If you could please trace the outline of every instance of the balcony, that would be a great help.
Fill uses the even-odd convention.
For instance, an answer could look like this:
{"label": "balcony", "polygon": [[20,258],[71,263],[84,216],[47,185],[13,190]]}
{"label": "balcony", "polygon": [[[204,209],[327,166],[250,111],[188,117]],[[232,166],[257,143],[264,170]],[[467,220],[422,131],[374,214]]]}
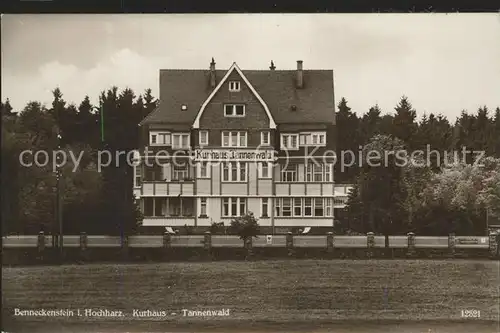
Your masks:
{"label": "balcony", "polygon": [[333,203],[334,208],[345,208],[348,200],[348,197],[346,196],[337,196],[335,197],[334,198],[334,205]]}
{"label": "balcony", "polygon": [[275,185],[276,195],[279,196],[334,196],[334,186],[333,182],[276,182]]}
{"label": "balcony", "polygon": [[194,195],[194,180],[190,179],[186,179],[179,181],[144,181],[141,186],[140,191],[140,196],[190,196]]}

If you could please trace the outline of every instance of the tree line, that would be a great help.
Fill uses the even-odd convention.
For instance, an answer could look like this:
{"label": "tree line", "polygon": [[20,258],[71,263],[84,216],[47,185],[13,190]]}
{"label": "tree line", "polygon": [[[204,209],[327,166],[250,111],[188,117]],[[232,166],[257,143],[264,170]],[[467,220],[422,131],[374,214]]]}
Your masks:
{"label": "tree line", "polygon": [[[353,112],[344,97],[339,101],[336,121],[338,134],[336,143],[338,154],[346,150],[366,152],[370,150],[393,151],[404,148],[409,151],[426,150],[427,145],[440,152],[460,150],[465,147],[470,150],[484,150],[488,158],[485,166],[474,166],[471,158],[464,163],[444,167],[433,159],[431,167],[397,166],[394,159],[384,168],[354,165],[343,170],[335,168],[335,182],[356,184],[346,209],[338,214],[337,232],[353,232],[404,233],[410,231],[431,234],[442,234],[450,231],[476,233],[484,230],[485,212],[492,221],[500,215],[500,162],[500,107],[492,112],[483,106],[474,114],[463,111],[453,124],[443,115],[428,114],[417,120],[416,113],[407,97],[402,96],[393,113],[384,113],[376,104],[365,113],[360,110]],[[117,167],[114,163],[97,173],[97,150],[107,149],[112,153],[138,149],[140,135],[138,125],[157,105],[157,100],[148,89],[138,97],[131,89],[120,90],[114,87],[99,95],[99,105],[93,105],[87,95],[78,106],[66,102],[60,89],[54,89],[52,105],[46,106],[37,101],[31,101],[21,110],[13,110],[8,99],[1,103],[2,125],[2,233],[19,233],[32,234],[43,230],[48,233],[56,231],[56,178],[50,164],[45,167],[22,167],[19,162],[20,152],[27,150],[52,152],[58,149],[84,154],[78,170],[72,172],[73,164],[67,163],[61,170],[61,184],[63,227],[65,233],[115,234],[135,232],[141,217],[132,194],[133,181],[132,170],[122,154]],[[101,117],[104,116],[104,142],[101,137]],[[99,106],[105,111],[102,116]]]}
{"label": "tree line", "polygon": [[[403,96],[394,109],[395,113],[383,115],[379,107],[374,106],[361,116],[351,110],[344,98],[339,102],[337,116],[338,146],[337,156],[346,150],[358,151],[361,146],[362,161],[367,162],[369,153],[378,152],[380,156],[388,156],[386,165],[379,167],[365,163],[347,168],[344,172],[336,167],[335,181],[354,184],[354,189],[350,195],[347,207],[338,217],[338,232],[366,233],[371,231],[380,234],[404,234],[410,232],[427,235],[445,235],[451,233],[466,235],[484,235],[488,225],[500,223],[500,107],[492,112],[486,107],[480,107],[475,114],[462,111],[453,124],[444,115],[426,114],[417,122],[417,113],[407,97]],[[406,165],[399,165],[395,157],[397,151],[406,151],[410,157]],[[411,154],[418,151],[423,153]]]}

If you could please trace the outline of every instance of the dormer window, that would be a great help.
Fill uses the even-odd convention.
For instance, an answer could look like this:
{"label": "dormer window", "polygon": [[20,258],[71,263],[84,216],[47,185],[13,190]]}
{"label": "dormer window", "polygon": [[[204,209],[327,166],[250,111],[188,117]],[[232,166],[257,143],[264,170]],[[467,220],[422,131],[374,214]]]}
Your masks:
{"label": "dormer window", "polygon": [[187,109],[187,105],[183,104],[181,107],[182,112],[183,111],[186,111]]}
{"label": "dormer window", "polygon": [[171,144],[171,137],[170,132],[156,131],[152,131],[148,134],[150,134],[150,145],[155,146],[153,145],[160,146],[170,146]]}
{"label": "dormer window", "polygon": [[230,81],[229,84],[229,91],[234,92],[239,92],[240,90],[240,82],[238,81]]}
{"label": "dormer window", "polygon": [[224,107],[224,115],[227,117],[244,117],[245,115],[245,105],[241,104],[226,104]]}
{"label": "dormer window", "polygon": [[199,144],[200,146],[204,146],[208,145],[208,131],[200,131],[199,134]]}
{"label": "dormer window", "polygon": [[270,132],[268,131],[264,131],[262,132],[261,133],[261,145],[267,146],[270,145]]}

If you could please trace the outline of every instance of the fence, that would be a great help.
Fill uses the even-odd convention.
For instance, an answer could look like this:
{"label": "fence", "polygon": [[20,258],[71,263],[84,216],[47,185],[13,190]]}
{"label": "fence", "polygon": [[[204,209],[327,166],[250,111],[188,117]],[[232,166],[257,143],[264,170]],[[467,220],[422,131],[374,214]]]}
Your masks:
{"label": "fence", "polygon": [[415,257],[423,253],[436,253],[450,257],[457,257],[461,253],[474,253],[488,256],[493,259],[498,258],[499,252],[495,233],[488,236],[456,236],[452,234],[444,237],[430,236],[420,236],[410,233],[406,236],[389,236],[387,240],[385,236],[376,236],[372,233],[362,236],[344,236],[329,234],[323,236],[287,235],[271,235],[243,240],[233,235],[213,235],[207,232],[203,235],[178,236],[167,233],[158,236],[144,235],[137,235],[125,237],[116,236],[74,235],[66,235],[61,239],[56,236],[48,236],[41,233],[37,235],[7,236],[3,238],[2,246],[4,254],[10,251],[24,251],[25,255],[36,257],[38,262],[44,262],[44,254],[71,253],[72,257],[89,260],[90,253],[97,255],[102,254],[106,250],[119,250],[124,259],[128,259],[130,252],[142,253],[146,250],[154,252],[164,259],[175,259],[184,250],[202,250],[198,254],[206,254],[223,253],[224,249],[236,251],[247,258],[253,256],[256,252],[269,254],[273,252],[279,256],[300,256],[300,253],[314,253],[315,250],[334,258],[334,254],[344,255],[361,251],[364,257],[373,258],[391,252],[394,257],[395,250],[407,257]]}

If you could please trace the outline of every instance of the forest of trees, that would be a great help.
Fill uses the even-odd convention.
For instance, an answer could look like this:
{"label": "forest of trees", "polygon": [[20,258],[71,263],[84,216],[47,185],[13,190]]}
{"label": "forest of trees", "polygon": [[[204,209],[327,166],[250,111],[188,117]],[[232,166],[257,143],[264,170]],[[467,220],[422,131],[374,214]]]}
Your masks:
{"label": "forest of trees", "polygon": [[[361,145],[364,157],[369,151],[390,152],[404,150],[410,153],[417,150],[425,152],[419,157],[423,161],[415,161],[403,167],[398,166],[393,155],[389,155],[388,163],[382,167],[371,167],[367,164],[351,167],[344,171],[337,167],[335,177],[337,183],[351,183],[355,185],[349,199],[348,206],[338,219],[337,231],[365,233],[370,231],[380,234],[404,234],[408,232],[429,235],[445,235],[451,233],[466,235],[481,235],[487,232],[487,221],[491,224],[500,221],[500,107],[492,112],[485,107],[480,107],[474,115],[463,111],[453,124],[443,115],[426,114],[417,122],[416,112],[407,97],[403,97],[395,107],[395,114],[382,114],[378,106],[374,106],[360,117],[349,108],[345,99],[340,100],[337,113],[338,155],[347,150],[358,151]],[[480,155],[466,154],[466,160],[462,161],[464,149],[471,152],[483,150],[485,155],[481,162],[475,161]],[[447,162],[443,159],[446,151],[451,158],[456,151],[458,158]],[[428,154],[429,150],[440,152],[441,160],[435,154]]]}
{"label": "forest of trees", "polygon": [[[376,105],[367,110],[352,111],[344,97],[339,101],[337,115],[337,152],[349,150],[356,152],[361,145],[364,150],[426,150],[427,145],[438,151],[461,151],[464,146],[469,150],[484,151],[488,157],[481,166],[473,165],[472,155],[467,165],[459,163],[444,167],[434,160],[432,167],[398,166],[391,160],[387,167],[352,166],[343,171],[337,166],[335,170],[335,182],[355,184],[348,206],[338,217],[337,232],[364,232],[372,231],[383,234],[399,234],[413,231],[417,233],[438,235],[453,232],[465,234],[484,234],[486,215],[493,221],[500,217],[500,107],[493,111],[483,107],[473,113],[462,112],[454,123],[441,115],[428,114],[417,120],[416,113],[407,97],[402,97],[394,110],[382,110]],[[98,173],[96,163],[97,150],[104,149],[111,151],[130,151],[139,147],[139,122],[155,108],[157,101],[148,88],[140,97],[128,88],[120,92],[115,87],[100,94],[100,103],[104,107],[105,141],[101,141],[99,108],[92,105],[88,96],[77,106],[65,102],[59,89],[53,90],[53,103],[47,107],[36,101],[29,102],[22,110],[13,110],[8,99],[1,104],[2,122],[2,233],[18,233],[33,234],[39,231],[54,232],[56,216],[56,178],[50,164],[45,168],[20,166],[19,155],[22,150],[45,150],[50,152],[60,148],[66,151],[84,152],[80,168],[74,173],[70,163],[61,168],[63,230],[67,234],[84,231],[91,234],[119,234],[121,229],[128,233],[134,232],[141,218],[132,194],[132,169],[129,164],[120,162],[118,167],[110,166]]]}

